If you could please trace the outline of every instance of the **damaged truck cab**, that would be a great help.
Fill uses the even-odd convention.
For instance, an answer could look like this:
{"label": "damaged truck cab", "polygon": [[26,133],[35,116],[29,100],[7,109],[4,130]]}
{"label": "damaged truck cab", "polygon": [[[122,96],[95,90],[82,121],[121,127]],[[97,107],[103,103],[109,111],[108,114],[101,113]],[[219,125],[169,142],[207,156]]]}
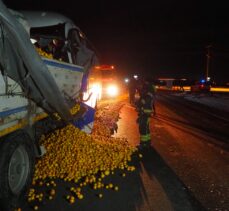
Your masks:
{"label": "damaged truck cab", "polygon": [[[69,19],[57,13],[41,12],[29,12],[23,11],[19,13],[8,9],[0,0],[0,210],[11,210],[21,202],[25,197],[33,177],[33,171],[35,163],[35,157],[41,156],[45,151],[38,143],[40,135],[48,132],[53,129],[70,123],[89,133],[93,125],[93,116],[96,109],[88,105],[83,95],[88,92],[88,87],[87,78],[97,59],[94,50],[88,43],[87,39],[81,30]],[[92,92],[89,96],[93,96]]]}

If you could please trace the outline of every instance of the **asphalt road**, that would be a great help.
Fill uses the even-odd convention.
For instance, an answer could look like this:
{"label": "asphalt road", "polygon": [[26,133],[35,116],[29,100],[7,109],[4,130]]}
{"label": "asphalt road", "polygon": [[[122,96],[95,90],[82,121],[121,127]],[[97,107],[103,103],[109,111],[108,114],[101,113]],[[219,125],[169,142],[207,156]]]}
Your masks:
{"label": "asphalt road", "polygon": [[[200,106],[194,103],[187,102],[181,97],[174,96],[168,93],[158,93],[157,104],[157,116],[151,119],[151,148],[143,152],[142,160],[135,156],[133,162],[136,167],[136,172],[126,173],[126,177],[122,177],[119,171],[107,179],[107,183],[111,182],[119,186],[119,191],[106,190],[100,191],[86,187],[83,191],[85,198],[71,205],[64,198],[68,193],[72,184],[61,181],[57,182],[57,195],[52,201],[45,200],[39,205],[39,210],[46,211],[56,210],[59,211],[102,211],[166,211],[175,210],[179,211],[220,210],[228,210],[229,206],[229,202],[228,198],[229,194],[228,143],[228,115],[219,111],[213,111],[204,106]],[[136,122],[137,115],[134,107],[126,103],[123,107],[120,114],[121,118],[118,123],[118,132],[115,136],[127,137],[129,142],[134,145],[138,144],[139,140],[138,128]],[[22,210],[31,211],[31,204],[25,206]],[[103,198],[98,198],[99,192],[103,193]]]}
{"label": "asphalt road", "polygon": [[229,114],[206,106],[185,100],[182,96],[175,96],[170,93],[158,93],[157,108],[157,117],[151,120],[152,143],[154,148],[166,162],[188,189],[191,194],[195,197],[206,210],[229,210],[229,158],[228,154],[229,134]]}

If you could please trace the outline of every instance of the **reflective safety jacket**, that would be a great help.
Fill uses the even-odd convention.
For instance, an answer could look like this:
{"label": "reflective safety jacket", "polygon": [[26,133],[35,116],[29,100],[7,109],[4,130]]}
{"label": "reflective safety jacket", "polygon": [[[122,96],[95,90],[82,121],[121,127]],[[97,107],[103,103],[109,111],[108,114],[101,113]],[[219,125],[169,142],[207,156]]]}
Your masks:
{"label": "reflective safety jacket", "polygon": [[150,92],[146,92],[148,93],[143,94],[140,98],[137,104],[137,108],[139,115],[145,115],[150,116],[152,112],[153,98],[153,94]]}

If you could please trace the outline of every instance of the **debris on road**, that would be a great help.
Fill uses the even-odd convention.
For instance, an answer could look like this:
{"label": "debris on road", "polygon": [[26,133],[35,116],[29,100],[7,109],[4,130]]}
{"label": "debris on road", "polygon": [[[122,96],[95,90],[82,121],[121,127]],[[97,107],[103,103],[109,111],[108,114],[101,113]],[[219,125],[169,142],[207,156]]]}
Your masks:
{"label": "debris on road", "polygon": [[[55,180],[63,180],[68,183],[74,184],[70,189],[66,199],[70,204],[74,204],[76,200],[84,199],[83,190],[82,192],[83,187],[88,186],[95,190],[104,188],[118,191],[119,187],[113,183],[106,184],[103,182],[104,178],[114,174],[116,170],[122,171],[122,176],[127,174],[124,172],[131,172],[135,170],[135,166],[129,165],[133,154],[137,149],[134,147],[129,145],[125,138],[117,138],[111,137],[112,133],[112,125],[115,125],[119,118],[119,112],[122,106],[122,102],[116,102],[105,106],[101,106],[96,115],[92,134],[87,134],[72,125],[69,125],[61,129],[56,130],[48,135],[42,137],[41,141],[47,151],[45,155],[37,161],[35,168],[35,172],[33,180],[33,184],[28,195],[28,202],[36,206],[40,206],[40,203],[46,199],[52,200],[58,194]],[[47,190],[41,193],[41,191],[38,187],[42,187]],[[102,198],[103,194],[101,192],[98,198]]]}

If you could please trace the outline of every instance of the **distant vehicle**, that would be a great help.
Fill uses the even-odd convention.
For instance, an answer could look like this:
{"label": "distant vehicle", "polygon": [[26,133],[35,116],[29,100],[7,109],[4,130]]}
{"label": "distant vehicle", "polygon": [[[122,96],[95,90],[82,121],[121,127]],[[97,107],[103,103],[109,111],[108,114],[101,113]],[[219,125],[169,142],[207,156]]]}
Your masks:
{"label": "distant vehicle", "polygon": [[89,89],[91,88],[95,93],[96,91],[98,95],[98,99],[110,98],[114,98],[117,97],[120,92],[120,86],[118,82],[117,75],[117,71],[113,65],[98,65],[100,66],[95,66],[93,70],[89,76],[89,78],[91,86]]}
{"label": "distant vehicle", "polygon": [[193,92],[198,92],[205,93],[210,92],[211,87],[211,83],[208,81],[203,80],[199,81],[196,81],[192,86],[191,84],[190,91]]}

